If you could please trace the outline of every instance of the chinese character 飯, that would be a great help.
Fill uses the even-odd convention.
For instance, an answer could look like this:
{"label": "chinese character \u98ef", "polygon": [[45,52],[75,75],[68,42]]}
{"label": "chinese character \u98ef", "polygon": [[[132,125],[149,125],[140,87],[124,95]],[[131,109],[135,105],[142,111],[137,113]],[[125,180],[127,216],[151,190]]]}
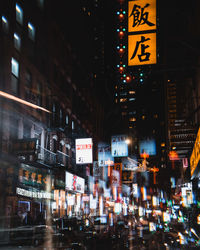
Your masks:
{"label": "chinese character \u98ef", "polygon": [[129,17],[133,16],[133,22],[132,27],[136,27],[137,26],[146,24],[150,26],[154,26],[156,24],[154,24],[149,21],[148,20],[149,12],[144,12],[144,9],[150,6],[150,4],[146,4],[143,9],[141,6],[135,4],[133,7],[132,11]]}

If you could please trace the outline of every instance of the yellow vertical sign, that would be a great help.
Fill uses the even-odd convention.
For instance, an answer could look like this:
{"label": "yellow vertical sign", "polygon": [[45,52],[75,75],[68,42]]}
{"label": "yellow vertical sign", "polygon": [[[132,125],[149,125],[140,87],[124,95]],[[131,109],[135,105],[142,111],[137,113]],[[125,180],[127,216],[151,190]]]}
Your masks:
{"label": "yellow vertical sign", "polygon": [[129,35],[128,38],[128,65],[131,66],[141,65],[150,64],[156,64],[156,33],[147,33],[145,34]]}
{"label": "yellow vertical sign", "polygon": [[156,10],[156,0],[132,0],[128,2],[128,33],[129,31],[128,38],[128,66],[134,66],[150,64],[157,64],[156,39]]}
{"label": "yellow vertical sign", "polygon": [[156,29],[156,0],[135,0],[133,1],[129,1],[128,6],[128,32],[147,31]]}

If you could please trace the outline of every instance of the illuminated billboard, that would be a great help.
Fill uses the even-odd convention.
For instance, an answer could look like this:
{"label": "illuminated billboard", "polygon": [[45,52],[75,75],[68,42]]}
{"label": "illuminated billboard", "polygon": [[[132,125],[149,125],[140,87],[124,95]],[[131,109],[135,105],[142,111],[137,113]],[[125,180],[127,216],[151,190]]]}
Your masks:
{"label": "illuminated billboard", "polygon": [[156,33],[147,33],[145,34],[132,34],[128,36],[128,65],[131,66],[141,65],[152,64],[156,64],[157,60],[156,47]]}
{"label": "illuminated billboard", "polygon": [[65,179],[65,184],[66,190],[79,192],[80,193],[84,193],[85,185],[85,179],[78,176],[72,174],[68,172],[66,172]]}
{"label": "illuminated billboard", "polygon": [[[114,163],[114,159],[111,154],[111,148],[109,144],[103,143],[99,143],[98,146],[98,162],[100,167],[104,167],[108,165],[108,162],[110,162],[110,165],[113,165]],[[113,161],[113,164],[112,163]]]}
{"label": "illuminated billboard", "polygon": [[157,26],[156,21],[156,0],[129,0],[128,3],[128,24],[127,22],[128,28],[128,66],[133,66],[153,64],[157,64],[156,33]]}
{"label": "illuminated billboard", "polygon": [[139,143],[139,150],[140,154],[146,153],[147,154],[150,156],[156,155],[156,143],[154,139],[148,139],[146,140],[141,140]]}
{"label": "illuminated billboard", "polygon": [[190,159],[190,164],[191,176],[192,178],[195,171],[196,170],[200,160],[200,142],[199,144],[200,140],[200,128],[199,128],[196,139],[192,153]]}
{"label": "illuminated billboard", "polygon": [[128,145],[126,139],[127,141],[127,136],[125,135],[118,135],[116,136],[112,136],[111,141],[111,148],[112,156],[115,157],[124,157],[128,156]]}
{"label": "illuminated billboard", "polygon": [[144,31],[155,30],[156,28],[156,0],[135,0],[133,1],[129,1],[128,4],[128,32],[133,32]]}
{"label": "illuminated billboard", "polygon": [[76,164],[86,164],[93,163],[92,146],[92,139],[90,138],[85,138],[81,139],[76,139],[75,144],[76,142]]}

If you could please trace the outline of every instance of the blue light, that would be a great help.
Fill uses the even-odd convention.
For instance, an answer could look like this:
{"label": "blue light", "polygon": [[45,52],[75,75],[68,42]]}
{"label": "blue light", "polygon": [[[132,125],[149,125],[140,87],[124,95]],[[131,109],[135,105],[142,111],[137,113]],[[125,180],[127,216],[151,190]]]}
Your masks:
{"label": "blue light", "polygon": [[117,68],[119,68],[119,65],[117,65]]}
{"label": "blue light", "polygon": [[143,79],[140,79],[140,82],[143,82]]}
{"label": "blue light", "polygon": [[121,30],[117,29],[117,33],[118,32]]}
{"label": "blue light", "polygon": [[118,47],[117,45],[117,49],[120,49],[119,45]]}
{"label": "blue light", "polygon": [[123,32],[124,31],[127,29],[123,28]]}
{"label": "blue light", "polygon": [[121,14],[119,13],[121,12],[117,12],[117,15]]}
{"label": "blue light", "polygon": [[126,11],[123,11],[123,14],[126,14]]}

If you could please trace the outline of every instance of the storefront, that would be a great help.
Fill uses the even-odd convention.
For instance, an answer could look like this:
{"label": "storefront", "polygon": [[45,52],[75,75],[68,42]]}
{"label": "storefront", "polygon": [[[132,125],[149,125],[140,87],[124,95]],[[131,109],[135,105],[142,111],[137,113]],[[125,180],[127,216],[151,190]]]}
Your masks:
{"label": "storefront", "polygon": [[80,216],[84,213],[82,205],[82,197],[85,191],[85,179],[73,174],[66,171],[65,175],[65,179],[66,197],[66,202],[67,216]]}

